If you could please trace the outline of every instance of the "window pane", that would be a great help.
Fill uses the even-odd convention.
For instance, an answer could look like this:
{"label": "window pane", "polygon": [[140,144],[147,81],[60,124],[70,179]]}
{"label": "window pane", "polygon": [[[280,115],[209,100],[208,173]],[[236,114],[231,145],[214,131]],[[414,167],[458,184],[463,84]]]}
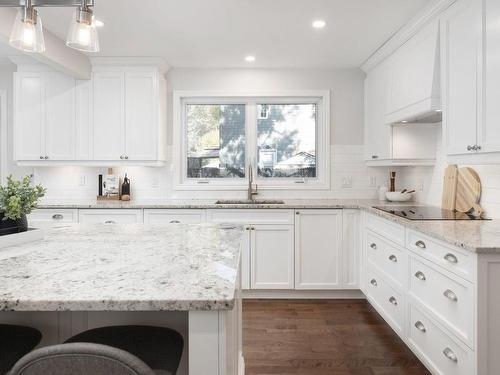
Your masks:
{"label": "window pane", "polygon": [[245,105],[236,104],[222,105],[188,104],[186,108],[187,118],[187,178],[245,178]]}
{"label": "window pane", "polygon": [[257,126],[258,174],[262,177],[316,177],[316,104],[260,104],[257,109],[258,113]]}

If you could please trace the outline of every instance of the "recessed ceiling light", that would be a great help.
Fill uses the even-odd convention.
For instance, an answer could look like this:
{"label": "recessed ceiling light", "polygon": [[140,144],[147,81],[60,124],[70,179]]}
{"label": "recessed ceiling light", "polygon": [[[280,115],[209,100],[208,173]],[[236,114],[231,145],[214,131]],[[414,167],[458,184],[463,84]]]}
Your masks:
{"label": "recessed ceiling light", "polygon": [[406,120],[402,120],[401,123],[408,123],[408,121]]}
{"label": "recessed ceiling light", "polygon": [[255,56],[249,55],[250,56],[246,56],[245,59],[246,62],[254,62],[256,60]]}
{"label": "recessed ceiling light", "polygon": [[439,113],[442,112],[442,109],[437,109],[435,112]]}
{"label": "recessed ceiling light", "polygon": [[326,22],[323,20],[315,20],[312,24],[313,27],[317,29],[320,29],[325,27],[326,26]]}

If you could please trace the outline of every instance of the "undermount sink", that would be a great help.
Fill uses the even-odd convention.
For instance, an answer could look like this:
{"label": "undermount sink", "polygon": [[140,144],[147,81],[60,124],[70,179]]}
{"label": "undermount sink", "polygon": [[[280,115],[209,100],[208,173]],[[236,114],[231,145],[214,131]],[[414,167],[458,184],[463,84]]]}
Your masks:
{"label": "undermount sink", "polygon": [[246,205],[250,204],[263,205],[284,204],[284,201],[280,200],[219,200],[215,202],[216,204],[225,205]]}

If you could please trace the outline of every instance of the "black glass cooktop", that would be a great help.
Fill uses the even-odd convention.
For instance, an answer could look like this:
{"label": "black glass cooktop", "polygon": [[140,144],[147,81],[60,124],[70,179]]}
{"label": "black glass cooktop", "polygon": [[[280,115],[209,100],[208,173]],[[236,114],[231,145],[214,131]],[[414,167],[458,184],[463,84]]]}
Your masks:
{"label": "black glass cooktop", "polygon": [[374,208],[378,209],[391,214],[411,220],[483,220],[483,219],[464,213],[452,211],[430,206],[375,206]]}

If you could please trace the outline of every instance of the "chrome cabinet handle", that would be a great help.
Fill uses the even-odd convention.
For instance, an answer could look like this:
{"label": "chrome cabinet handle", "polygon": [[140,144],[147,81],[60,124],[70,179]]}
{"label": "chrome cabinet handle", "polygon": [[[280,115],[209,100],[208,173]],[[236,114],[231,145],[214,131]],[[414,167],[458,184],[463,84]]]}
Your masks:
{"label": "chrome cabinet handle", "polygon": [[396,256],[394,255],[390,255],[388,259],[393,262],[396,263],[398,262],[396,261],[398,261]]}
{"label": "chrome cabinet handle", "polygon": [[426,249],[426,245],[424,241],[419,240],[414,244],[418,247],[422,249]]}
{"label": "chrome cabinet handle", "polygon": [[457,258],[454,254],[448,253],[444,256],[444,259],[451,263],[456,264],[458,263],[458,259]]}
{"label": "chrome cabinet handle", "polygon": [[426,332],[426,329],[424,325],[421,321],[417,321],[416,323],[415,321],[415,327],[420,331],[424,333]]}
{"label": "chrome cabinet handle", "polygon": [[398,305],[397,300],[395,297],[391,296],[389,299],[389,302],[394,305],[396,306]]}
{"label": "chrome cabinet handle", "polygon": [[373,279],[369,282],[374,286],[378,286],[378,284],[376,280],[374,279]]}
{"label": "chrome cabinet handle", "polygon": [[453,350],[447,347],[443,350],[443,354],[449,359],[454,362],[458,362],[458,359],[456,355],[453,351]]}
{"label": "chrome cabinet handle", "polygon": [[104,224],[116,224],[116,222],[112,220],[108,220],[104,221]]}
{"label": "chrome cabinet handle", "polygon": [[377,245],[375,243],[371,243],[370,246],[372,249],[376,250],[377,249]]}
{"label": "chrome cabinet handle", "polygon": [[180,223],[180,221],[176,220],[171,220],[170,223]]}
{"label": "chrome cabinet handle", "polygon": [[449,289],[448,289],[443,292],[443,295],[449,299],[454,302],[456,302],[458,301],[458,297],[457,296],[454,292]]}
{"label": "chrome cabinet handle", "polygon": [[424,273],[420,271],[418,271],[415,273],[415,277],[418,279],[422,281],[425,281],[426,279],[426,277]]}
{"label": "chrome cabinet handle", "polygon": [[54,214],[52,217],[52,219],[57,220],[61,220],[65,217],[61,214]]}

